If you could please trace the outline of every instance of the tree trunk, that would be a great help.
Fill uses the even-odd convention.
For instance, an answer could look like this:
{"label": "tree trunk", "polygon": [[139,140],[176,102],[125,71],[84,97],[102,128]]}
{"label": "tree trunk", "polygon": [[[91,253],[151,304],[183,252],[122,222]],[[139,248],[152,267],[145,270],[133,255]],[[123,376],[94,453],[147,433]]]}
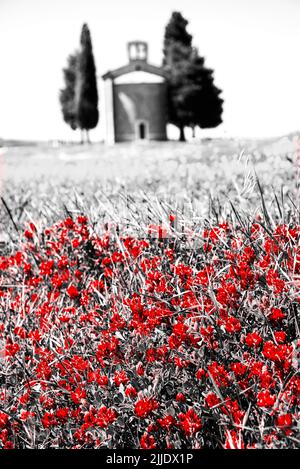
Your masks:
{"label": "tree trunk", "polygon": [[81,139],[80,143],[83,144],[84,142],[84,133],[82,129],[80,130],[81,134]]}
{"label": "tree trunk", "polygon": [[192,137],[194,140],[196,136],[195,133],[195,126],[193,126],[192,129]]}
{"label": "tree trunk", "polygon": [[179,131],[180,129],[180,135],[179,140],[180,142],[184,142],[186,141],[185,137],[184,126],[180,126]]}
{"label": "tree trunk", "polygon": [[87,143],[90,144],[91,142],[89,136],[89,132],[86,128],[86,135]]}

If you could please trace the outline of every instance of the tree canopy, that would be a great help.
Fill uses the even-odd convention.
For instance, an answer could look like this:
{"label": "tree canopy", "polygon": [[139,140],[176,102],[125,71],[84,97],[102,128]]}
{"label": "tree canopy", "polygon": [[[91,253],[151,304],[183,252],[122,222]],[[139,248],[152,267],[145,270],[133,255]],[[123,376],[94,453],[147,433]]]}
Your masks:
{"label": "tree canopy", "polygon": [[98,96],[96,76],[96,69],[94,61],[90,32],[87,24],[84,24],[81,31],[80,43],[81,47],[77,63],[77,77],[75,95],[75,102],[77,122],[80,129],[89,130],[96,127],[99,118],[98,105]]}
{"label": "tree canopy", "polygon": [[85,130],[87,134],[87,138],[89,141],[88,131],[96,127],[99,119],[98,102],[98,95],[96,73],[96,69],[94,59],[90,32],[86,23],[82,28],[80,39],[80,49],[76,52],[68,57],[67,63],[67,67],[63,69],[65,88],[60,91],[60,100],[63,117],[66,123],[70,125],[73,130],[78,129]]}
{"label": "tree canopy", "polygon": [[163,54],[164,52],[163,65],[167,74],[168,92],[168,121],[178,127],[180,131],[180,140],[185,141],[184,128],[189,127],[195,128],[197,126],[204,128],[215,127],[222,122],[222,107],[223,101],[220,97],[221,91],[214,85],[213,70],[206,68],[204,58],[199,55],[198,51],[192,44],[192,36],[188,33],[186,29],[188,22],[179,12],[173,12],[170,20],[165,29],[164,43]]}

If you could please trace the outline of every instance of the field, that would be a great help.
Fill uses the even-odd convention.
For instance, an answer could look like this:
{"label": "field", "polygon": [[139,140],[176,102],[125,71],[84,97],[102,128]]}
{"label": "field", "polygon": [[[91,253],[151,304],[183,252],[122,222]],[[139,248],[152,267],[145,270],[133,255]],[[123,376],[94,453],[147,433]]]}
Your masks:
{"label": "field", "polygon": [[[248,209],[253,214],[260,204],[260,196],[257,190],[253,191],[255,170],[265,190],[265,195],[270,203],[274,200],[273,188],[278,192],[282,190],[294,196],[297,182],[297,135],[276,140],[247,141],[221,140],[209,140],[202,143],[173,143],[142,145],[120,145],[108,148],[101,144],[96,144],[91,148],[83,146],[66,146],[54,148],[45,145],[36,147],[9,147],[5,150],[0,148],[0,190],[11,210],[16,223],[25,221],[27,214],[44,222],[61,212],[64,206],[71,208],[76,196],[80,196],[82,202],[96,210],[103,209],[103,204],[107,206],[107,197],[114,201],[120,194],[134,197],[136,203],[143,199],[143,194],[183,205],[182,201],[196,203],[202,217],[208,213],[211,198],[218,199],[226,212],[229,198],[233,203],[237,201],[241,209]],[[7,229],[7,219],[6,211],[2,206],[1,219]],[[57,197],[58,203],[52,203]]]}
{"label": "field", "polygon": [[15,147],[0,150],[1,179],[0,274],[0,445],[5,448],[291,448],[300,447],[299,426],[300,380],[299,375],[300,237],[297,136],[282,139],[258,141],[208,140],[198,143],[103,146]]}

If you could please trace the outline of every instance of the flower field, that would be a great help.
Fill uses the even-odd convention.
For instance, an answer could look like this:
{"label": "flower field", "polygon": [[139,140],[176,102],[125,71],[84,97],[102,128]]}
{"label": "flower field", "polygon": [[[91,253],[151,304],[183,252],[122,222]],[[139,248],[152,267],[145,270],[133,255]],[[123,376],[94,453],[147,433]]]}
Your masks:
{"label": "flower field", "polygon": [[[300,446],[299,426],[300,408],[300,341],[299,322],[300,300],[300,223],[295,194],[295,175],[282,173],[282,185],[277,192],[248,174],[234,185],[230,178],[230,190],[239,192],[236,199],[216,199],[207,195],[208,211],[191,216],[192,210],[150,194],[129,192],[125,215],[119,214],[122,187],[112,183],[111,193],[101,197],[90,181],[82,183],[68,205],[54,195],[68,185],[43,194],[37,182],[36,199],[30,199],[31,210],[21,209],[33,182],[18,187],[15,181],[7,181],[3,207],[2,225],[8,237],[3,244],[0,259],[0,446],[4,448],[170,448],[296,448]],[[189,194],[191,200],[202,200],[196,182],[186,187],[179,178],[175,182]],[[172,180],[165,191],[171,193]],[[225,189],[227,180],[219,181]]]}

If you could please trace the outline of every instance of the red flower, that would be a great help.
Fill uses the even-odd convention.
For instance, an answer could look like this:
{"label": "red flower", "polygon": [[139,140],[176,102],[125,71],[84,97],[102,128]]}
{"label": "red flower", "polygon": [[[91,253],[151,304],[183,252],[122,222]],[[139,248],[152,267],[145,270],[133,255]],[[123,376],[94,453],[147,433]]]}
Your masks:
{"label": "red flower", "polygon": [[100,375],[97,375],[96,379],[97,383],[101,386],[107,386],[109,381],[108,376],[99,374]]}
{"label": "red flower", "polygon": [[277,362],[282,362],[290,359],[292,354],[293,350],[292,346],[288,346],[284,344],[281,344],[277,345],[272,341],[267,341],[264,346],[262,352],[264,356],[272,361]]}
{"label": "red flower", "polygon": [[260,347],[258,346],[262,343],[262,339],[261,337],[258,333],[254,332],[252,333],[248,333],[245,340],[246,344],[250,347]]}
{"label": "red flower", "polygon": [[286,429],[291,427],[293,423],[293,419],[291,414],[282,414],[278,416],[277,421],[277,426],[282,429]]}
{"label": "red flower", "polygon": [[276,338],[277,343],[284,343],[286,339],[286,333],[283,331],[276,331],[274,334],[275,340]]}
{"label": "red flower", "polygon": [[279,308],[272,308],[271,312],[268,316],[268,318],[272,321],[278,321],[284,318],[285,318],[285,313]]}
{"label": "red flower", "polygon": [[176,422],[173,416],[169,415],[168,415],[163,418],[157,420],[158,424],[163,428],[169,430],[170,430],[171,427],[175,425]]}
{"label": "red flower", "polygon": [[202,422],[200,418],[196,413],[193,408],[191,408],[185,413],[180,413],[179,415],[180,425],[184,432],[187,436],[191,436],[193,435],[199,430],[203,427]]}
{"label": "red flower", "polygon": [[241,325],[240,321],[237,318],[231,317],[225,321],[225,328],[228,333],[235,333],[240,331],[241,329]]}
{"label": "red flower", "polygon": [[28,230],[25,230],[24,234],[25,236],[28,240],[32,240],[33,239],[33,235],[32,231]]}
{"label": "red flower", "polygon": [[246,375],[245,374],[247,370],[247,366],[239,362],[238,362],[231,364],[231,368],[234,373],[236,377],[240,377],[244,375]]}
{"label": "red flower", "polygon": [[8,421],[9,417],[6,413],[0,411],[0,429],[4,428],[6,425]]}
{"label": "red flower", "polygon": [[102,406],[99,410],[95,418],[95,423],[101,428],[105,428],[109,425],[113,423],[117,418],[117,414],[115,410],[111,408],[107,408],[106,406]]}
{"label": "red flower", "polygon": [[20,419],[23,421],[27,421],[30,417],[34,417],[37,415],[33,412],[24,410],[25,409],[22,409],[20,415]]}
{"label": "red flower", "polygon": [[176,401],[179,402],[185,402],[186,400],[186,398],[183,393],[179,392],[181,393],[177,393],[176,397]]}
{"label": "red flower", "polygon": [[30,396],[31,395],[27,392],[25,393],[19,397],[18,401],[21,403],[19,404],[26,405],[29,400]]}
{"label": "red flower", "polygon": [[6,450],[10,450],[14,448],[13,443],[12,441],[6,441],[6,443],[4,445],[4,449]]}
{"label": "red flower", "polygon": [[37,366],[36,368],[37,376],[42,379],[49,380],[51,376],[52,372],[50,367],[49,366],[47,361],[46,360],[42,360]]}
{"label": "red flower", "polygon": [[153,436],[148,434],[149,433],[144,433],[140,440],[140,445],[142,449],[155,449],[156,447],[156,445],[155,440]]}
{"label": "red flower", "polygon": [[120,384],[126,384],[129,380],[129,379],[124,371],[122,371],[115,373],[114,380],[114,381],[117,386],[120,386]]}
{"label": "red flower", "polygon": [[195,375],[196,377],[196,379],[201,380],[204,376],[205,378],[206,373],[204,369],[200,368],[201,369],[198,369]]}
{"label": "red flower", "polygon": [[73,299],[78,297],[79,296],[79,292],[77,288],[73,285],[70,285],[67,290],[67,292],[71,299],[72,297]]}
{"label": "red flower", "polygon": [[18,343],[7,343],[5,347],[5,356],[12,357],[13,357],[20,351],[20,347]]}
{"label": "red flower", "polygon": [[136,372],[138,376],[144,376],[145,371],[143,366],[141,362],[139,362],[136,368]]}
{"label": "red flower", "polygon": [[135,398],[137,395],[137,390],[131,385],[127,386],[127,387],[125,391],[126,396],[130,397],[131,398]]}
{"label": "red flower", "polygon": [[46,276],[50,276],[52,274],[54,265],[54,261],[53,260],[49,260],[51,261],[41,262],[39,267],[40,269],[40,275]]}
{"label": "red flower", "polygon": [[64,223],[67,228],[72,229],[74,226],[75,225],[73,219],[70,217],[67,218],[67,220],[66,218]]}
{"label": "red flower", "polygon": [[208,365],[208,370],[210,374],[215,382],[217,386],[221,387],[222,386],[227,387],[229,383],[229,375],[227,371],[225,369],[223,365],[219,365],[216,361]]}
{"label": "red flower", "polygon": [[75,404],[79,404],[82,398],[83,400],[86,396],[86,392],[85,389],[79,387],[77,388],[76,388],[75,392],[71,392],[70,395],[72,400]]}
{"label": "red flower", "polygon": [[27,334],[25,329],[22,327],[15,327],[14,332],[14,334],[18,336],[23,339],[26,338]]}
{"label": "red flower", "polygon": [[152,411],[157,409],[159,406],[157,401],[151,398],[145,398],[137,401],[135,405],[135,409],[134,410],[136,415],[141,418],[146,418]]}
{"label": "red flower", "polygon": [[69,413],[69,409],[67,408],[58,408],[56,411],[56,416],[59,420],[66,421],[68,417]]}
{"label": "red flower", "polygon": [[55,415],[51,412],[45,412],[41,420],[44,427],[45,428],[47,428],[58,425],[58,421],[56,420]]}
{"label": "red flower", "polygon": [[87,217],[85,216],[81,216],[83,215],[77,217],[77,221],[78,223],[83,225],[87,224]]}
{"label": "red flower", "polygon": [[257,398],[257,405],[260,407],[264,407],[269,408],[273,407],[274,404],[276,400],[276,396],[275,395],[271,395],[269,390],[265,390],[267,391],[262,391],[258,393]]}
{"label": "red flower", "polygon": [[210,408],[215,406],[219,404],[221,402],[220,398],[215,394],[216,393],[210,392],[205,398],[207,404]]}

